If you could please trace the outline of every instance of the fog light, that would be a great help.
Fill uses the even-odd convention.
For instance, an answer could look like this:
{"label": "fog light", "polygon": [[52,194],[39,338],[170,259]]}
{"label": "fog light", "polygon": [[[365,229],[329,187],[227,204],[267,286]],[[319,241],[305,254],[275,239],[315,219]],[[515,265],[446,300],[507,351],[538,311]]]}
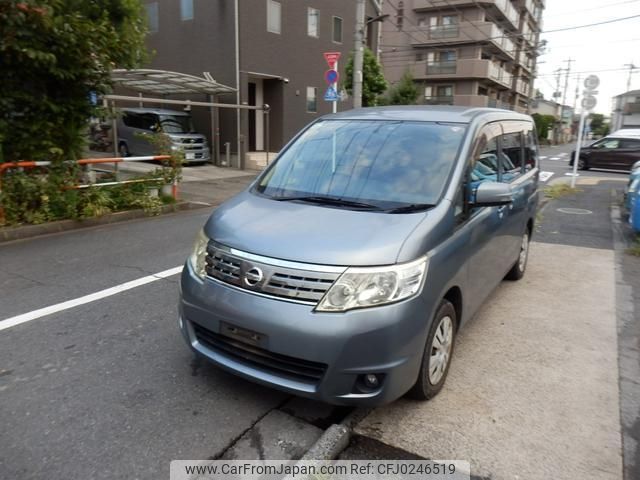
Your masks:
{"label": "fog light", "polygon": [[379,385],[379,381],[377,376],[373,374],[368,374],[364,376],[364,382],[367,387],[372,388],[377,388]]}

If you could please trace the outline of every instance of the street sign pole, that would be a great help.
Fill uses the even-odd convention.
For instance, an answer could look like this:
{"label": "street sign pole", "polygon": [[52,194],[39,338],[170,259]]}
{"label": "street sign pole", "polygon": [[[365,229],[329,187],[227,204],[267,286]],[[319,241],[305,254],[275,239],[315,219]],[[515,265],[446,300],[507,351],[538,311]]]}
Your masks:
{"label": "street sign pole", "polygon": [[582,108],[578,129],[575,154],[573,161],[573,171],[571,175],[571,188],[575,188],[578,166],[583,138],[583,133],[585,120],[590,111],[596,106],[597,102],[595,96],[598,92],[596,90],[600,83],[599,78],[595,75],[589,75],[584,82],[585,89],[581,104]]}
{"label": "street sign pole", "polygon": [[[336,100],[332,102],[332,113],[337,113],[337,98]],[[336,71],[338,71],[338,60],[336,60],[333,69]],[[337,82],[336,82],[332,84],[333,88],[337,91],[337,86],[338,86]]]}
{"label": "street sign pole", "polygon": [[571,179],[571,188],[575,188],[576,180],[577,176],[578,164],[580,153],[582,141],[582,133],[584,126],[587,111],[583,108],[580,118],[578,130],[577,141],[576,145],[575,156],[573,160],[573,171]]}
{"label": "street sign pole", "polygon": [[332,112],[337,113],[337,103],[339,99],[337,91],[339,80],[338,65],[338,61],[341,55],[340,52],[325,52],[324,56],[330,69],[325,72],[325,80],[328,87],[324,95],[324,100],[328,102],[332,102]]}

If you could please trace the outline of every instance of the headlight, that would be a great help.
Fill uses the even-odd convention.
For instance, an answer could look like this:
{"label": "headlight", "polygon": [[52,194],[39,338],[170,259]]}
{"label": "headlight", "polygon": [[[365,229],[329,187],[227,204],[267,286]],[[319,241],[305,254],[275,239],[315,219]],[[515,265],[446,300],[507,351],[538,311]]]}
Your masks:
{"label": "headlight", "polygon": [[206,273],[205,269],[206,265],[206,259],[207,245],[209,240],[203,230],[200,230],[197,236],[191,253],[188,260],[192,269],[197,276],[202,279],[205,277]]}
{"label": "headlight", "polygon": [[346,311],[352,309],[376,306],[396,302],[410,297],[419,293],[426,275],[429,259],[425,256],[413,262],[385,267],[357,268],[349,268],[338,278],[325,294],[315,310],[325,312]]}

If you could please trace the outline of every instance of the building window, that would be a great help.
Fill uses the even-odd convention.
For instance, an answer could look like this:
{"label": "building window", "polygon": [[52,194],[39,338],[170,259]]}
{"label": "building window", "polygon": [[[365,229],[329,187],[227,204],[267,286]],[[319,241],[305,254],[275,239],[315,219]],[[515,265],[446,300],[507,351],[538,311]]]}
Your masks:
{"label": "building window", "polygon": [[398,4],[396,11],[397,11],[396,20],[396,24],[397,30],[401,31],[403,29],[404,13],[404,2],[401,0]]}
{"label": "building window", "polygon": [[340,43],[342,43],[343,39],[342,29],[343,23],[343,19],[339,17],[334,16],[333,19],[333,29],[332,38],[333,42]]}
{"label": "building window", "polygon": [[159,13],[158,2],[153,2],[145,5],[146,9],[149,32],[154,33],[159,31]]}
{"label": "building window", "polygon": [[194,16],[193,0],[181,0],[180,2],[181,20],[185,21],[186,20],[193,20]]}
{"label": "building window", "polygon": [[273,0],[267,0],[267,30],[270,32],[280,34],[281,32],[281,3]]}
{"label": "building window", "polygon": [[437,85],[435,86],[429,85],[425,87],[425,103],[435,105],[453,105],[453,85]]}
{"label": "building window", "polygon": [[307,112],[312,113],[317,113],[317,87],[307,87],[307,93],[306,97],[307,105]]}
{"label": "building window", "polygon": [[308,35],[312,37],[319,38],[319,21],[320,13],[318,9],[312,8],[308,8]]}

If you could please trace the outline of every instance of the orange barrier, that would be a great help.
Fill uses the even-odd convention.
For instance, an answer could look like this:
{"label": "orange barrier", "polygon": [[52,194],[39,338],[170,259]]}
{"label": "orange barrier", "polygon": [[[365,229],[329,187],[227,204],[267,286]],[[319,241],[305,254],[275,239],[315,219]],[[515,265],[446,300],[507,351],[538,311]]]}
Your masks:
{"label": "orange barrier", "polygon": [[[171,159],[171,155],[159,155],[157,156],[119,157],[95,158],[88,158],[75,161],[71,160],[66,161],[63,163],[75,163],[79,165],[86,165],[106,163],[116,163],[157,160],[167,160]],[[46,167],[51,165],[52,161],[20,161],[16,162],[8,162],[0,163],[0,193],[2,189],[2,177],[5,171],[12,168],[29,168]],[[110,182],[101,184],[99,183],[84,185],[77,185],[68,188],[77,189],[88,188],[92,186],[100,187],[101,186],[112,186],[121,184],[134,183],[158,180],[156,179],[133,180]],[[174,179],[172,186],[172,195],[174,199],[178,200],[178,190],[177,179]],[[4,212],[0,204],[0,218],[2,218]]]}

